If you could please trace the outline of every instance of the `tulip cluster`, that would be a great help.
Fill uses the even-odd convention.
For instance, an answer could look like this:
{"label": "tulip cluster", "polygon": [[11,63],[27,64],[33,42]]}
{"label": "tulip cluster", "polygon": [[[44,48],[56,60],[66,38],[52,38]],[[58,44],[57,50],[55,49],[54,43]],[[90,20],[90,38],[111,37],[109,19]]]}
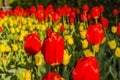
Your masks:
{"label": "tulip cluster", "polygon": [[116,8],[113,11],[113,15],[115,19],[114,25],[109,24],[109,20],[103,15],[105,10],[103,5],[93,6],[95,7],[90,8],[88,4],[83,5],[81,10],[77,8],[72,8],[66,5],[55,9],[51,4],[45,8],[43,5],[33,6],[27,9],[24,9],[20,7],[17,7],[13,10],[0,11],[0,62],[1,60],[0,67],[0,79],[3,80],[15,80],[13,79],[20,80],[101,80],[108,80],[110,77],[112,80],[116,80],[120,79],[120,42],[120,22],[118,22],[118,18],[119,12]]}

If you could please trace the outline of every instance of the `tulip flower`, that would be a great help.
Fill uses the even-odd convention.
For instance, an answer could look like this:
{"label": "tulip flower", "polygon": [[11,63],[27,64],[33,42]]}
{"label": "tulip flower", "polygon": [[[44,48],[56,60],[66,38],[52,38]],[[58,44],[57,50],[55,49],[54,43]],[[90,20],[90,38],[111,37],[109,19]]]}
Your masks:
{"label": "tulip flower", "polygon": [[1,25],[0,27],[0,33],[3,31]]}
{"label": "tulip flower", "polygon": [[87,49],[83,51],[83,52],[85,56],[85,57],[94,56],[96,55],[94,54],[93,53],[90,49]]}
{"label": "tulip flower", "polygon": [[108,29],[108,19],[104,17],[102,17],[101,22],[104,28],[107,29]]}
{"label": "tulip flower", "polygon": [[81,13],[83,14],[80,14],[80,18],[82,21],[86,21],[87,19],[87,15],[85,13]]}
{"label": "tulip flower", "polygon": [[46,63],[53,66],[59,64],[61,64],[63,60],[64,48],[64,39],[57,33],[53,33],[55,34],[49,34],[51,35],[47,36],[47,39],[46,37],[43,43],[42,49],[41,50],[44,56]]}
{"label": "tulip flower", "polygon": [[112,26],[111,28],[111,32],[114,33],[118,32],[117,31],[117,26]]}
{"label": "tulip flower", "polygon": [[115,38],[114,40],[108,41],[108,43],[111,50],[112,48],[112,50],[116,48],[116,43]]}
{"label": "tulip flower", "polygon": [[41,79],[44,80],[63,80],[60,76],[60,75],[55,72],[49,72]]}
{"label": "tulip flower", "polygon": [[94,19],[96,19],[100,17],[100,11],[99,7],[95,6],[97,7],[93,7],[91,11],[91,14]]}
{"label": "tulip flower", "polygon": [[76,80],[100,80],[100,75],[98,62],[95,57],[89,56],[91,57],[80,58],[77,63],[77,64],[72,73],[73,79]]}
{"label": "tulip flower", "polygon": [[88,4],[84,4],[82,8],[83,9],[83,13],[84,11],[85,13],[89,11],[89,7]]}
{"label": "tulip flower", "polygon": [[94,25],[89,25],[88,28],[86,37],[89,43],[93,44],[93,45],[101,43],[104,37],[104,32],[102,28],[100,23],[98,23]]}
{"label": "tulip flower", "polygon": [[31,78],[32,72],[29,70],[27,70],[24,74],[23,72],[23,76],[25,80],[31,80]]}
{"label": "tulip flower", "polygon": [[118,46],[115,50],[115,56],[119,58],[120,58],[120,48]]}
{"label": "tulip flower", "polygon": [[64,51],[64,56],[63,61],[63,65],[68,65],[70,61],[70,59],[72,55],[70,54],[69,56],[68,49],[67,49],[65,50]]}
{"label": "tulip flower", "polygon": [[104,6],[102,5],[100,5],[99,8],[101,12],[104,12]]}
{"label": "tulip flower", "polygon": [[83,50],[84,48],[85,50],[88,46],[88,42],[85,38],[84,40],[81,40]]}
{"label": "tulip flower", "polygon": [[31,33],[33,34],[29,34],[25,39],[24,46],[24,48],[27,54],[33,55],[37,54],[40,50],[41,46],[40,39],[39,35],[36,33]]}
{"label": "tulip flower", "polygon": [[116,9],[113,9],[113,13],[115,16],[118,15],[119,12],[118,9],[114,8]]}
{"label": "tulip flower", "polygon": [[117,28],[117,33],[119,37],[120,35],[120,23],[118,23]]}

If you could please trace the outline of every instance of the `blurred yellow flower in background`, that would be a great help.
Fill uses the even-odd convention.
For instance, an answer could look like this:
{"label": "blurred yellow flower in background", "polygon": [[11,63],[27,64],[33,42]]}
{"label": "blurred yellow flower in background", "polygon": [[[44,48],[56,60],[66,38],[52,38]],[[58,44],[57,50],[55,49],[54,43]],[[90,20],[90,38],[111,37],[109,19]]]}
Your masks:
{"label": "blurred yellow flower in background", "polygon": [[100,44],[96,44],[98,45],[93,45],[92,48],[95,53],[99,52],[99,48]]}
{"label": "blurred yellow flower in background", "polygon": [[32,74],[30,70],[27,70],[24,74],[23,72],[23,76],[25,80],[31,80],[31,74]]}
{"label": "blurred yellow flower in background", "polygon": [[86,30],[84,30],[80,32],[80,35],[82,39],[85,39],[86,37]]}
{"label": "blurred yellow flower in background", "polygon": [[120,58],[120,48],[118,46],[115,50],[115,56],[119,58]]}
{"label": "blurred yellow flower in background", "polygon": [[64,54],[63,61],[63,65],[68,65],[70,61],[70,59],[72,55],[71,54],[69,55],[67,48],[65,51],[64,49]]}
{"label": "blurred yellow flower in background", "polygon": [[0,44],[0,52],[5,52],[6,51],[6,47],[5,44]]}
{"label": "blurred yellow flower in background", "polygon": [[74,41],[72,35],[65,35],[65,37],[64,35],[65,39],[69,45],[73,45],[74,43]]}
{"label": "blurred yellow flower in background", "polygon": [[84,49],[86,49],[87,48],[89,43],[88,43],[87,39],[83,39],[85,40],[81,40],[83,50]]}
{"label": "blurred yellow flower in background", "polygon": [[12,44],[12,50],[16,52],[17,50],[18,52],[18,45],[16,44]]}
{"label": "blurred yellow flower in background", "polygon": [[110,49],[115,49],[116,47],[116,41],[114,40],[110,40],[112,41],[108,41],[108,42]]}
{"label": "blurred yellow flower in background", "polygon": [[95,53],[94,55],[90,49],[87,49],[83,51],[83,52],[85,56],[85,57],[94,56],[95,56]]}
{"label": "blurred yellow flower in background", "polygon": [[43,59],[42,55],[35,55],[35,64],[38,66],[42,65],[42,60],[43,62],[42,58]]}
{"label": "blurred yellow flower in background", "polygon": [[111,29],[111,30],[112,33],[116,33],[117,31],[117,27],[116,26],[112,26]]}

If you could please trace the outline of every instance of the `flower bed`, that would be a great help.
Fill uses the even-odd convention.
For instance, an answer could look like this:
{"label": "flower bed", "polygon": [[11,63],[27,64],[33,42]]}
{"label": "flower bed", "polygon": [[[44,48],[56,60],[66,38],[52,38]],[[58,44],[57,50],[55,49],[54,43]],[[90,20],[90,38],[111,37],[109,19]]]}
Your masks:
{"label": "flower bed", "polygon": [[119,39],[120,33],[120,24],[118,21],[118,15],[119,11],[116,9],[113,10],[113,16],[115,16],[115,21],[113,26],[109,26],[109,21],[104,15],[104,6],[100,5],[101,6],[96,6],[90,9],[88,5],[86,4],[82,6],[82,11],[76,8],[72,8],[65,5],[62,7],[58,7],[55,11],[52,5],[48,5],[45,9],[42,5],[36,6],[38,7],[32,6],[26,10],[20,7],[16,7],[14,10],[0,11],[0,68],[0,80],[57,80],[55,79],[62,80],[115,80],[119,80],[120,78],[120,37]]}

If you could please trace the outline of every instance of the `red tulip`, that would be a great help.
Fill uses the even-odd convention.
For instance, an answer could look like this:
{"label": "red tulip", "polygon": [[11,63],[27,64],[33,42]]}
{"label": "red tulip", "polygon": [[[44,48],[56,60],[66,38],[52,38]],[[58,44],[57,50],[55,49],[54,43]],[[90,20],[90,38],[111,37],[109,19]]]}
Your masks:
{"label": "red tulip", "polygon": [[100,75],[98,61],[94,58],[96,57],[93,57],[89,56],[91,57],[80,58],[78,61],[76,66],[73,71],[72,75],[74,80],[100,80]]}
{"label": "red tulip", "polygon": [[40,38],[38,34],[36,33],[31,33],[33,34],[29,34],[25,39],[24,46],[24,48],[27,54],[28,53],[30,55],[34,55],[38,53],[39,52],[41,47]]}
{"label": "red tulip", "polygon": [[99,8],[101,12],[104,12],[104,6],[102,5],[100,5]]}
{"label": "red tulip", "polygon": [[64,46],[64,39],[57,33],[53,33],[55,34],[49,34],[51,35],[47,36],[48,37],[44,40],[43,45],[41,50],[44,56],[46,63],[50,65],[54,65],[61,64],[63,60]]}
{"label": "red tulip", "polygon": [[113,13],[115,16],[119,14],[118,8],[117,10],[116,7],[113,11]]}
{"label": "red tulip", "polygon": [[88,4],[84,4],[83,7],[83,12],[86,12],[84,13],[88,12],[89,8]]}
{"label": "red tulip", "polygon": [[2,31],[2,27],[0,25],[0,34]]}
{"label": "red tulip", "polygon": [[72,25],[75,21],[73,17],[69,17],[69,21]]}
{"label": "red tulip", "polygon": [[104,17],[102,17],[101,22],[104,28],[105,27],[107,30],[108,28],[108,19]]}
{"label": "red tulip", "polygon": [[119,37],[120,35],[120,23],[118,23],[117,28],[117,33]]}
{"label": "red tulip", "polygon": [[48,36],[52,33],[52,29],[50,28],[48,28],[46,32]]}
{"label": "red tulip", "polygon": [[91,14],[94,19],[96,19],[100,17],[100,11],[99,7],[95,6],[97,7],[93,7],[91,11]]}
{"label": "red tulip", "polygon": [[100,23],[98,23],[94,25],[89,25],[88,28],[87,32],[86,37],[89,43],[93,44],[94,45],[101,43],[104,37],[104,32]]}
{"label": "red tulip", "polygon": [[31,13],[35,13],[36,11],[36,7],[35,6],[31,6],[29,10]]}
{"label": "red tulip", "polygon": [[59,22],[60,20],[60,15],[56,12],[55,11],[52,15],[52,21],[55,22]]}
{"label": "red tulip", "polygon": [[62,80],[62,79],[59,74],[58,74],[55,72],[49,72],[41,79],[44,80]]}
{"label": "red tulip", "polygon": [[85,13],[81,13],[83,14],[80,14],[80,18],[82,21],[86,21],[87,19],[87,15]]}
{"label": "red tulip", "polygon": [[61,25],[60,30],[62,33],[65,29],[64,25]]}

